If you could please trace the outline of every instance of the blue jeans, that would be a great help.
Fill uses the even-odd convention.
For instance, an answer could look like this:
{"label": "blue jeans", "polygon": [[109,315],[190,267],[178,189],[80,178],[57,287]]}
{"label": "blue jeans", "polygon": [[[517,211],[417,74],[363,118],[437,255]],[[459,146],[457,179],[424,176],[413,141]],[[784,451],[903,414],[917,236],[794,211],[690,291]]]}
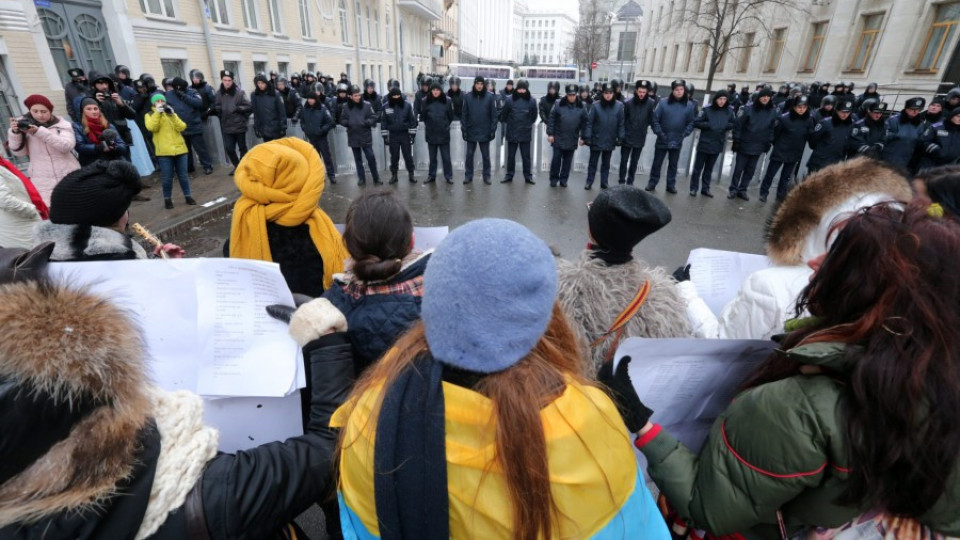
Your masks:
{"label": "blue jeans", "polygon": [[675,189],[679,158],[680,154],[680,148],[669,149],[665,148],[655,147],[654,157],[648,182],[648,187],[656,187],[659,182],[662,167],[664,159],[668,157],[668,162],[666,179],[667,183],[667,189]]}
{"label": "blue jeans", "polygon": [[158,156],[158,159],[162,177],[162,191],[164,200],[172,198],[172,190],[173,176],[176,171],[178,177],[181,190],[184,196],[191,196],[191,189],[190,182],[187,171],[188,161],[188,154],[184,153],[176,156]]}

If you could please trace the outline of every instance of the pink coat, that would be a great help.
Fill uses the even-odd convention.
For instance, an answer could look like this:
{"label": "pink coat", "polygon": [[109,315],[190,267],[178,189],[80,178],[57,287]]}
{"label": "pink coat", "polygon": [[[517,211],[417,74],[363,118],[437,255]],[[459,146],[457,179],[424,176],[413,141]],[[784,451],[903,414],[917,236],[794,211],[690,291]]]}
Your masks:
{"label": "pink coat", "polygon": [[57,183],[69,173],[81,167],[73,152],[76,144],[72,123],[61,116],[59,121],[49,128],[40,127],[35,135],[26,135],[27,143],[21,148],[23,134],[18,134],[8,131],[9,146],[15,156],[30,156],[28,174],[44,201],[49,206],[52,192]]}

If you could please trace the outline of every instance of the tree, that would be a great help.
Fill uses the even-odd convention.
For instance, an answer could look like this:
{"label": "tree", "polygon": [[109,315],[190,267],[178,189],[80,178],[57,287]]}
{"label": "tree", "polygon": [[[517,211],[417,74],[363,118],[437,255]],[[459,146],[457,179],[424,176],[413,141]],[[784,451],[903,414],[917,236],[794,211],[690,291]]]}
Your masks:
{"label": "tree", "polygon": [[525,53],[523,57],[522,65],[530,65],[530,59],[529,55]]}
{"label": "tree", "polygon": [[769,23],[778,17],[807,13],[806,9],[798,6],[796,0],[704,0],[692,2],[692,8],[680,13],[681,22],[698,30],[694,37],[700,37],[708,55],[706,93],[711,91],[716,73],[721,64],[732,51],[753,47],[757,44],[747,42],[746,34],[750,32],[760,32],[771,38],[774,32]]}
{"label": "tree", "polygon": [[574,38],[569,50],[569,54],[580,67],[588,71],[588,79],[592,79],[592,63],[609,57],[610,44],[611,4],[610,0],[580,0],[580,22],[575,31]]}
{"label": "tree", "polygon": [[529,65],[534,66],[539,64],[539,56],[537,55],[533,55],[530,59],[530,63],[526,65]]}

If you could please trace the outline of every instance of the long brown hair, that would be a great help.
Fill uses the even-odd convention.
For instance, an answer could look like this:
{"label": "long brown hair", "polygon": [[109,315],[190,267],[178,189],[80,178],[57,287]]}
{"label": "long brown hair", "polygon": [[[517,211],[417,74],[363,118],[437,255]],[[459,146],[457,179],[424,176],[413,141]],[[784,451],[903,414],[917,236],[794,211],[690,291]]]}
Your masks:
{"label": "long brown hair", "polygon": [[[81,122],[83,129],[84,134],[90,134],[90,127],[89,129],[90,122],[89,118],[81,112]],[[100,121],[99,122],[103,129],[106,129],[110,126],[105,116],[101,112]]]}
{"label": "long brown hair", "polygon": [[[558,510],[552,497],[547,456],[547,444],[539,411],[563,392],[568,378],[584,386],[593,385],[583,377],[583,358],[575,336],[559,306],[555,303],[552,318],[544,335],[530,353],[515,365],[503,371],[482,377],[473,389],[491,400],[496,424],[496,461],[504,473],[512,504],[514,535],[515,540],[534,540],[551,537],[558,520]],[[344,406],[353,408],[363,394],[382,384],[382,390],[374,410],[379,410],[385,391],[405,369],[412,369],[415,358],[429,351],[422,321],[418,323],[398,340],[394,348],[360,378]],[[349,443],[340,438],[338,453]]]}
{"label": "long brown hair", "polygon": [[366,192],[353,201],[347,211],[343,236],[343,242],[354,261],[353,272],[360,280],[367,281],[383,280],[397,274],[402,269],[402,259],[412,251],[413,224],[409,212],[392,190],[376,190]]}
{"label": "long brown hair", "polygon": [[[834,342],[848,344],[847,354],[856,355],[856,363],[849,372],[833,374],[844,383],[843,414],[852,468],[850,485],[837,501],[842,504],[876,508],[901,516],[920,517],[940,499],[960,453],[960,283],[957,277],[957,255],[960,251],[960,226],[955,221],[928,216],[926,203],[918,202],[904,208],[889,202],[865,209],[845,222],[824,262],[799,298],[798,313],[805,309],[818,318],[815,325],[787,336],[783,349],[809,343]],[[750,387],[798,374],[799,362],[781,355],[763,364],[746,385]]]}

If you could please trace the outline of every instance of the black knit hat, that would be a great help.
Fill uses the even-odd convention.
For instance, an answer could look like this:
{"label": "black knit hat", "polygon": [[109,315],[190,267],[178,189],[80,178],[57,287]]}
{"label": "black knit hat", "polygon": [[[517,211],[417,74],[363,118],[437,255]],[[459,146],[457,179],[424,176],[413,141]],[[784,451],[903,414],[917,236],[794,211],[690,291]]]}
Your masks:
{"label": "black knit hat", "polygon": [[56,224],[86,225],[108,227],[116,223],[128,209],[134,196],[141,191],[141,180],[136,167],[130,163],[122,160],[112,161],[99,160],[65,176],[56,186],[51,196],[50,221]]}
{"label": "black knit hat", "polygon": [[479,76],[479,75],[474,78],[474,85],[476,85],[478,83],[485,83],[485,80],[483,76]]}
{"label": "black knit hat", "polygon": [[614,186],[600,193],[594,201],[588,212],[588,223],[591,236],[598,247],[612,252],[629,254],[637,244],[669,223],[672,218],[671,212],[662,201],[634,186]]}
{"label": "black knit hat", "polygon": [[400,88],[396,87],[389,89],[388,96],[393,97],[398,97],[402,95]]}
{"label": "black knit hat", "polygon": [[80,111],[82,112],[85,107],[92,104],[95,105],[100,106],[99,102],[95,98],[87,96],[89,97],[83,97],[80,103]]}
{"label": "black knit hat", "polygon": [[170,82],[171,86],[173,86],[175,90],[181,91],[185,91],[188,85],[187,81],[182,78],[178,77],[174,77]]}

